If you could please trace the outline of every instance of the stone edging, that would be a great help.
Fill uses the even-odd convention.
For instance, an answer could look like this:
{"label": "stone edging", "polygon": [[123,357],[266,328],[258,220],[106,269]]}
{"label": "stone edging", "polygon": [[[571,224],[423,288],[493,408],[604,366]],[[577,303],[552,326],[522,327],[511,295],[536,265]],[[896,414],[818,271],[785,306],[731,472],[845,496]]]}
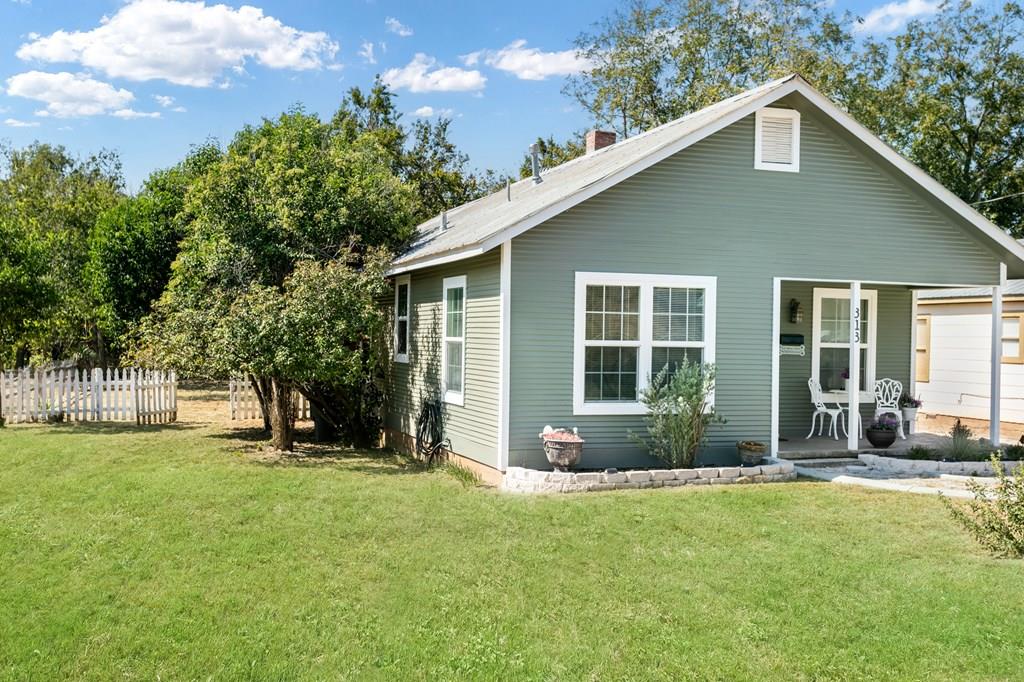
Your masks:
{"label": "stone edging", "polygon": [[768,459],[769,463],[751,467],[707,467],[692,469],[665,469],[621,471],[616,473],[598,472],[563,472],[528,469],[520,467],[508,467],[502,481],[502,490],[521,493],[564,493],[646,488],[675,487],[687,485],[734,484],[786,481],[795,480],[797,476],[793,462]]}
{"label": "stone edging", "polygon": [[[942,474],[959,474],[973,476],[995,476],[990,461],[944,462],[929,460],[913,460],[889,457],[872,454],[859,454],[858,459],[868,468],[881,471],[904,474],[923,474],[927,473]],[[1002,462],[1008,474],[1015,470],[1024,467],[1024,461],[1018,462]]]}

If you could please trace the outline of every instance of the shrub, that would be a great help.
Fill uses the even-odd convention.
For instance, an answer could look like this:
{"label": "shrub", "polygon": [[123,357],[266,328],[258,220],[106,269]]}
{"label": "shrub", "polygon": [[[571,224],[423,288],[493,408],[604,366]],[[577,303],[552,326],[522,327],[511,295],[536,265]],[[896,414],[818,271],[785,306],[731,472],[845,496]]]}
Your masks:
{"label": "shrub", "polygon": [[651,383],[641,394],[641,400],[648,410],[645,420],[649,437],[647,440],[631,432],[630,437],[671,468],[688,468],[693,466],[698,450],[706,441],[708,427],[713,424],[726,422],[707,401],[714,388],[715,368],[712,364],[694,363],[685,358],[678,366],[675,372],[669,372],[667,367],[653,377]]}
{"label": "shrub", "polygon": [[1003,451],[1003,459],[1016,461],[1024,459],[1024,444],[1013,444],[1005,447]]}
{"label": "shrub", "polygon": [[937,454],[935,450],[922,445],[915,445],[909,449],[906,455],[908,459],[917,460],[937,460]]}
{"label": "shrub", "polygon": [[1024,557],[1024,476],[1008,477],[997,454],[993,453],[990,458],[997,477],[996,484],[993,489],[973,480],[966,482],[975,498],[960,505],[945,496],[941,496],[942,501],[956,521],[961,525],[984,547],[997,555],[1018,558]]}
{"label": "shrub", "polygon": [[973,439],[973,433],[971,429],[963,424],[958,418],[949,433],[951,440],[948,449],[946,453],[949,459],[956,461],[977,461],[981,455],[981,453],[978,442]]}

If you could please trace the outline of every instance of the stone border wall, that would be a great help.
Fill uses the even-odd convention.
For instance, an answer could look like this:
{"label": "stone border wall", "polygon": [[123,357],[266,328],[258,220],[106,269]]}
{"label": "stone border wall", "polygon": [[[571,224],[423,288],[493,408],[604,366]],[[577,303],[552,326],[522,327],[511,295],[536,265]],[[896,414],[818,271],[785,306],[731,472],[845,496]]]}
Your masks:
{"label": "stone border wall", "polygon": [[[872,454],[859,454],[858,459],[866,466],[871,469],[900,474],[957,474],[973,476],[995,476],[990,461],[947,462],[930,460],[914,460],[889,457]],[[1014,462],[1003,462],[1006,471],[1011,474],[1024,467],[1024,461]]]}
{"label": "stone border wall", "polygon": [[770,459],[768,464],[750,467],[708,467],[692,469],[664,469],[623,471],[614,473],[602,472],[564,472],[528,469],[520,467],[509,467],[503,477],[502,490],[520,493],[556,493],[589,492],[623,489],[655,488],[718,484],[735,484],[792,481],[797,476],[793,462]]}

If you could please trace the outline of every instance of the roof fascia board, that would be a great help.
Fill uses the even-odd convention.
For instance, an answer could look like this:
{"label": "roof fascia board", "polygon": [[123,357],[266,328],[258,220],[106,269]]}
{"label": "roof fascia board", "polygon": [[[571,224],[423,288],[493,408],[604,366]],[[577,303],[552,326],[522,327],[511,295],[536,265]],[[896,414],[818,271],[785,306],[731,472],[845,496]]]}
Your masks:
{"label": "roof fascia board", "polygon": [[475,247],[467,247],[452,251],[439,255],[426,257],[422,259],[415,259],[398,265],[390,269],[386,273],[387,277],[425,268],[449,263],[470,258],[476,256],[481,255],[489,250],[478,246]]}
{"label": "roof fascia board", "polygon": [[698,129],[636,161],[624,168],[510,226],[487,238],[483,242],[484,251],[490,250],[505,241],[513,238],[619,183],[681,151],[707,137],[752,114],[759,109],[797,90],[799,79],[795,78],[769,92],[755,97],[745,105],[723,116],[719,120]]}

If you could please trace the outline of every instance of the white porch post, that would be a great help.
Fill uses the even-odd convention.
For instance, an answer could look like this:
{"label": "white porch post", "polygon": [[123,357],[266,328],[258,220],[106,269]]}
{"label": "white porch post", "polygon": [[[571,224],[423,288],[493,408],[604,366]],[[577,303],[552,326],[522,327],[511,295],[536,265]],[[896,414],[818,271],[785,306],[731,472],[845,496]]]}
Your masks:
{"label": "white porch post", "polygon": [[861,290],[859,281],[851,281],[850,286],[850,328],[848,398],[849,413],[847,449],[856,451],[859,447],[860,364]]}
{"label": "white porch post", "polygon": [[779,364],[780,342],[781,288],[781,280],[773,277],[772,310],[771,375],[771,386],[770,409],[771,414],[770,439],[770,456],[777,458],[779,447],[779,392],[780,370]]}
{"label": "white porch post", "polygon": [[994,446],[1001,442],[1000,428],[1001,382],[1002,333],[1003,320],[1002,315],[1002,292],[1006,282],[1006,264],[1000,264],[1000,283],[992,288],[992,327],[991,350],[990,401],[990,430],[989,439]]}

